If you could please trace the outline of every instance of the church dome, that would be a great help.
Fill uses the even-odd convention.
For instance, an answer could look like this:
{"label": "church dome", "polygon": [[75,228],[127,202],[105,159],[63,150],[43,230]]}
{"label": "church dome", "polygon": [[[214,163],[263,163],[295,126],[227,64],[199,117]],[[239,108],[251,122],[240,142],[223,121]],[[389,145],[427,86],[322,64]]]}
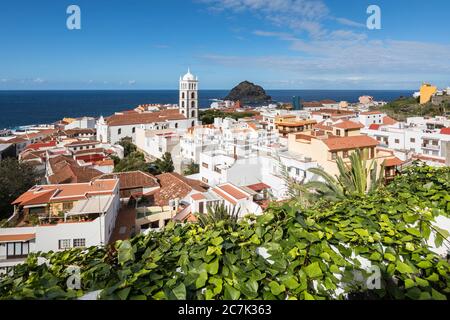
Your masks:
{"label": "church dome", "polygon": [[195,81],[196,79],[196,78],[190,71],[189,69],[188,72],[183,76],[182,80],[185,81]]}

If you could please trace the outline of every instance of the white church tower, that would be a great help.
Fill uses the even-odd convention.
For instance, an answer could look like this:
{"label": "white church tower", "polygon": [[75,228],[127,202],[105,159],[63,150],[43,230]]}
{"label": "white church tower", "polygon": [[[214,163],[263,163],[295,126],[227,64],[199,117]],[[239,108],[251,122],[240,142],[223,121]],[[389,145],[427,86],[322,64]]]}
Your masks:
{"label": "white church tower", "polygon": [[180,92],[179,103],[180,113],[184,115],[188,119],[198,119],[198,78],[192,74],[188,68],[188,73],[181,77],[180,78],[180,85],[179,94]]}

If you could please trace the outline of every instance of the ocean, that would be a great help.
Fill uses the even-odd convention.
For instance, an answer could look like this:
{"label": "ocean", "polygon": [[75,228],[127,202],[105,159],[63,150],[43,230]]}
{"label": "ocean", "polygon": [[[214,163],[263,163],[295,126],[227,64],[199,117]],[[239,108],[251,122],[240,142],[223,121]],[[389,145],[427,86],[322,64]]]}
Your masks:
{"label": "ocean", "polygon": [[[101,91],[0,91],[0,128],[16,128],[21,126],[52,123],[65,117],[98,116],[109,116],[115,112],[132,109],[140,104],[154,103],[171,104],[178,103],[178,90],[148,90],[118,91]],[[359,97],[363,95],[373,96],[376,100],[391,101],[401,96],[411,96],[414,91],[350,90],[267,90],[267,94],[271,95],[275,102],[291,102],[293,96],[299,96],[306,101],[329,99],[341,101],[357,102]],[[199,94],[200,98],[200,108],[209,108],[212,99],[220,99],[228,95],[228,90],[201,90]]]}

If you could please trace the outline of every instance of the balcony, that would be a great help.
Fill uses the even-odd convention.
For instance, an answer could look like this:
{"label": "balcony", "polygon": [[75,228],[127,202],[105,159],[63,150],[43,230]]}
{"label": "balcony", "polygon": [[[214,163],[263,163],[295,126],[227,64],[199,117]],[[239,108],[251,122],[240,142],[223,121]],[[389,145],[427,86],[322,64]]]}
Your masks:
{"label": "balcony", "polygon": [[439,150],[440,150],[440,146],[439,145],[427,144],[422,144],[422,148],[424,149]]}

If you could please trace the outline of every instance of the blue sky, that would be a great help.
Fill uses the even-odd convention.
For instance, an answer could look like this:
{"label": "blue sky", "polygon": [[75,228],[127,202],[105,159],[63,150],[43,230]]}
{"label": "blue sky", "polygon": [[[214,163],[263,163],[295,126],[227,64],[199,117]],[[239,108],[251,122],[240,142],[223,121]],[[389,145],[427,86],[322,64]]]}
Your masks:
{"label": "blue sky", "polygon": [[[177,89],[178,78],[189,67],[199,77],[202,89],[228,89],[243,80],[250,80],[270,89],[416,89],[424,80],[442,87],[450,85],[450,26],[447,0],[430,0],[426,2],[415,0],[204,0],[28,0],[2,1],[0,5],[0,90],[23,89]],[[67,30],[66,25],[66,8],[74,3],[81,8],[82,30]],[[367,7],[372,4],[379,5],[382,15],[382,30],[370,30],[366,28]]]}

